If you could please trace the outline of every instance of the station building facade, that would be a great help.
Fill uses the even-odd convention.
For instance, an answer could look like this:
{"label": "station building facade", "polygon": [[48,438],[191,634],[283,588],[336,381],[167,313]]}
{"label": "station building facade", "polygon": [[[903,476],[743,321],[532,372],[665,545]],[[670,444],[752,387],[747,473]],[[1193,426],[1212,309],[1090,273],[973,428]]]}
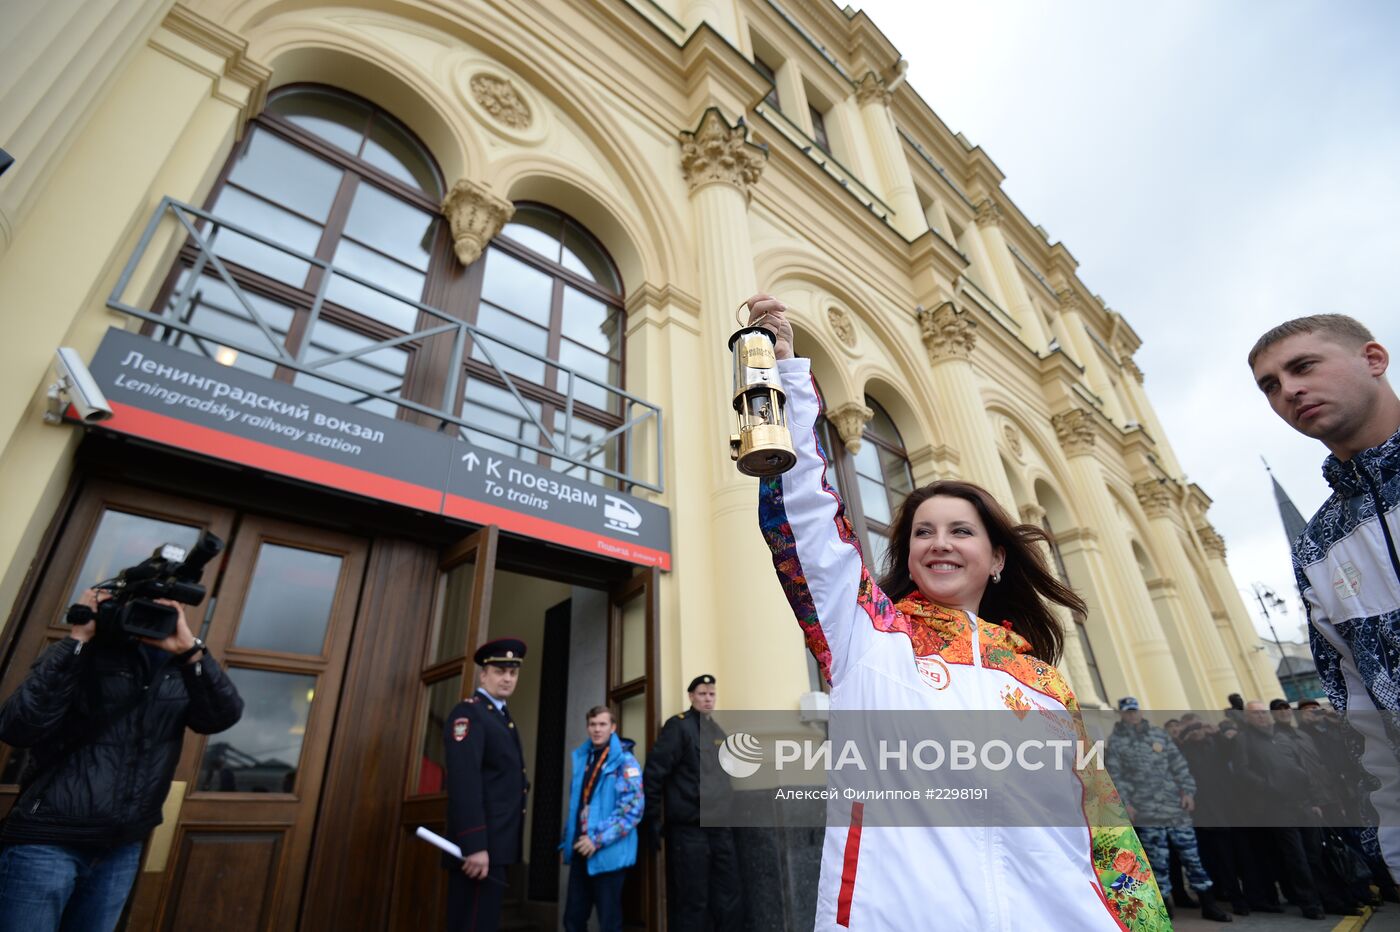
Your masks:
{"label": "station building facade", "polygon": [[[531,644],[521,692],[513,704],[534,781],[524,869],[512,883],[520,914],[550,925],[559,901],[558,843],[567,750],[583,739],[583,710],[608,701],[641,755],[696,673],[716,675],[722,707],[789,710],[820,689],[756,526],[756,486],[731,465],[728,338],[741,300],[762,289],[787,302],[826,405],[819,431],[867,556],[880,558],[893,508],[908,489],[944,476],[974,480],[1052,537],[1051,560],[1090,607],[1070,628],[1062,667],[1089,708],[1132,693],[1154,708],[1219,708],[1227,692],[1272,696],[1278,687],[1231,580],[1205,492],[1185,480],[1144,389],[1136,332],[1077,276],[1075,258],[1004,195],[1000,170],[905,82],[901,52],[866,15],[825,2],[780,4],[769,0],[572,0],[336,4],[279,0],[125,0],[104,7],[58,0],[18,11],[0,78],[0,143],[18,159],[0,180],[0,448],[1,688],[11,692],[43,646],[64,635],[62,612],[80,590],[170,542],[186,547],[205,529],[226,541],[195,619],[249,704],[232,732],[188,741],[163,824],[146,850],[127,928],[436,928],[443,875],[412,829],[442,822],[441,719],[471,684],[474,646],[509,633]],[[115,415],[92,424],[50,391],[60,345],[87,359]],[[629,910],[656,923],[660,898],[650,870],[629,891]],[[22,753],[0,751],[0,800],[13,801]]]}

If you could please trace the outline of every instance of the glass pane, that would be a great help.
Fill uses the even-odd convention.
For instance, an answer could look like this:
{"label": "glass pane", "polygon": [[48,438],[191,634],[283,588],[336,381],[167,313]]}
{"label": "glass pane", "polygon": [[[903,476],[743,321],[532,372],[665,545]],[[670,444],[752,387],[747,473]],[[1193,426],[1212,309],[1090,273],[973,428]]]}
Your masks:
{"label": "glass pane", "polygon": [[[541,404],[526,399],[524,410],[507,390],[469,378],[466,388],[466,397],[461,413],[462,418],[472,424],[488,428],[507,437],[540,445],[541,439],[538,430],[526,414],[526,409],[539,419],[541,415]],[[475,445],[529,461],[535,461],[535,454],[511,442],[468,429],[462,429],[463,438]]]}
{"label": "glass pane", "polygon": [[[187,269],[182,272],[166,313],[199,328],[214,339],[196,337],[170,329],[157,337],[187,351],[200,354],[223,364],[270,378],[275,372],[276,364],[232,349],[224,344],[237,344],[276,355],[277,349],[267,338],[222,279],[208,274],[201,276],[183,307],[175,307],[187,284],[192,270]],[[293,309],[243,289],[242,295],[283,345],[293,316]]]}
{"label": "glass pane", "polygon": [[[410,352],[399,347],[385,347],[321,367],[317,370],[344,379],[355,385],[396,396],[401,394]],[[340,353],[362,348],[379,340],[325,321],[318,321],[305,355],[305,361],[311,363]],[[391,418],[396,416],[397,405],[364,392],[302,373],[297,373],[293,382],[298,386],[344,403]]]}
{"label": "glass pane", "polygon": [[871,528],[869,535],[869,551],[866,555],[868,568],[877,575],[883,572],[886,558],[890,544],[888,538]]}
{"label": "glass pane", "polygon": [[571,225],[565,225],[561,262],[563,266],[611,291],[621,293],[621,288],[610,261],[602,249],[593,240]]}
{"label": "glass pane", "polygon": [[[221,192],[212,212],[220,219],[245,227],[277,243],[307,254],[314,254],[322,234],[322,227],[233,187],[227,185]],[[213,237],[212,248],[221,259],[234,262],[300,289],[305,283],[311,264],[279,249],[225,228],[218,228]]]}
{"label": "glass pane", "polygon": [[196,789],[219,792],[292,793],[294,789],[305,730],[316,689],[316,676],[234,667],[226,671],[244,701],[243,716],[231,729],[207,738]]}
{"label": "glass pane", "polygon": [[890,508],[896,510],[913,489],[912,474],[906,460],[901,456],[883,448],[877,448]]}
{"label": "glass pane", "polygon": [[[429,263],[432,231],[434,216],[369,184],[362,183],[357,187],[345,226],[345,235],[388,254],[421,271],[426,271]],[[349,270],[369,278],[366,273],[348,265]]]}
{"label": "glass pane", "polygon": [[[822,452],[828,464],[825,470],[825,482],[840,494],[839,470],[835,467],[833,459],[836,448],[833,444],[832,437],[832,429],[829,422],[823,417],[817,421],[816,429]],[[800,442],[802,438],[794,437],[794,442]]]}
{"label": "glass pane", "polygon": [[890,524],[892,517],[888,497],[884,486],[877,481],[869,479],[862,475],[858,475],[857,482],[860,494],[860,500],[863,511],[867,519],[882,524]]}
{"label": "glass pane", "polygon": [[313,655],[322,655],[331,610],[339,582],[342,559],[338,556],[267,543],[260,545],[256,566],[246,596],[236,637],[237,645],[244,648]]}
{"label": "glass pane", "polygon": [[485,321],[482,331],[476,334],[472,341],[471,357],[532,383],[543,384],[545,380],[546,364],[543,360],[511,348],[500,341],[504,340],[543,355],[547,348],[548,332],[484,304],[478,308],[478,321]]}
{"label": "glass pane", "polygon": [[[565,448],[569,455],[593,465],[606,467],[617,471],[617,453],[621,442],[619,437],[615,437],[585,455],[585,451],[596,444],[608,428],[578,419],[574,419],[571,432],[572,440]],[[600,472],[585,469],[556,457],[551,459],[551,469],[600,485],[616,487],[617,482]],[[563,431],[557,430],[552,433],[556,443],[563,445]],[[556,414],[556,423],[562,422],[562,414]]]}
{"label": "glass pane", "polygon": [[266,107],[269,112],[280,115],[299,126],[353,155],[358,154],[369,115],[368,109],[354,102],[337,96],[314,91],[302,91],[281,95],[270,101]]}
{"label": "glass pane", "polygon": [[201,529],[195,526],[171,522],[113,510],[104,510],[67,604],[75,603],[84,590],[96,583],[110,579],[123,569],[135,565],[153,554],[155,550],[165,544],[172,544],[188,551],[198,540]]}
{"label": "glass pane", "polygon": [[543,326],[549,325],[553,278],[542,272],[499,250],[491,249],[488,253],[482,288],[482,299],[516,313]]}
{"label": "glass pane", "polygon": [[864,431],[870,432],[894,445],[902,447],[902,441],[899,433],[892,420],[884,409],[869,396],[865,396],[865,404],[873,410],[874,414]]}
{"label": "glass pane", "polygon": [[852,457],[857,473],[862,476],[878,482],[883,482],[883,472],[881,466],[878,446],[874,442],[866,441],[861,444],[859,452]]}
{"label": "glass pane", "polygon": [[362,155],[363,159],[393,177],[424,192],[435,200],[442,198],[442,192],[430,159],[420,146],[398,127],[381,116],[377,116],[371,125]]}
{"label": "glass pane", "polygon": [[338,274],[334,275],[327,289],[327,299],[405,332],[417,330],[418,307],[398,298],[421,300],[425,278],[423,273],[361,246],[348,239],[342,239],[337,246],[334,263],[337,267],[381,286],[384,291],[362,285]]}
{"label": "glass pane", "polygon": [[518,207],[510,222],[503,227],[501,234],[552,261],[559,261],[561,245],[562,218],[553,212],[526,205]]}
{"label": "glass pane", "polygon": [[434,664],[448,659],[465,655],[471,599],[474,587],[475,561],[470,560],[451,569],[442,576],[440,597],[433,654],[430,662]]}
{"label": "glass pane", "polygon": [[640,694],[621,701],[620,708],[618,736],[632,738],[637,742],[632,752],[640,764],[645,765],[647,744],[646,737],[646,701],[645,694]]}
{"label": "glass pane", "polygon": [[615,357],[620,355],[620,333],[621,313],[617,308],[589,296],[567,285],[564,289],[561,328],[563,335],[598,353]]}
{"label": "glass pane", "polygon": [[260,194],[269,200],[323,224],[342,178],[341,170],[306,151],[260,128],[255,128],[247,149],[229,176],[231,182]]}
{"label": "glass pane", "polygon": [[[567,340],[562,340],[560,346],[559,363],[589,378],[577,377],[573,380],[575,401],[615,414],[619,412],[622,400],[621,396],[602,385],[615,385],[618,379],[618,364],[613,360],[585,349]],[[568,388],[567,374],[560,373],[557,388],[563,394],[567,394]]]}
{"label": "glass pane", "polygon": [[414,792],[420,796],[442,792],[444,787],[445,765],[444,731],[447,717],[461,698],[461,675],[457,674],[447,679],[436,682],[427,687],[427,701],[426,720],[420,752],[418,772]]}
{"label": "glass pane", "polygon": [[638,594],[621,605],[621,623],[622,627],[620,677],[623,683],[645,675],[646,607],[647,600],[644,594]]}

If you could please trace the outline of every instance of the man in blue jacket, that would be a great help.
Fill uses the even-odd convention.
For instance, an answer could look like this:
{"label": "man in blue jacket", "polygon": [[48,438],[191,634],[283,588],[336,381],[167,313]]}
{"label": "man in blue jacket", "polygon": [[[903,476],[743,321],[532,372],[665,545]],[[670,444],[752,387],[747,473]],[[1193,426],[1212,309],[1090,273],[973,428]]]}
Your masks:
{"label": "man in blue jacket", "polygon": [[569,811],[561,844],[564,864],[571,864],[564,917],[565,932],[583,932],[596,904],[601,932],[622,932],[622,891],[626,869],[635,864],[637,852],[637,826],[643,814],[644,802],[641,767],[632,753],[633,740],[619,738],[611,710],[602,704],[587,711],[588,740],[572,753],[572,779]]}
{"label": "man in blue jacket", "polygon": [[1400,556],[1395,539],[1400,535],[1400,398],[1387,380],[1388,352],[1359,321],[1342,315],[1324,314],[1290,320],[1261,335],[1247,358],[1257,384],[1276,413],[1294,429],[1323,443],[1330,451],[1322,470],[1333,492],[1293,545],[1294,574],[1307,610],[1311,647],[1321,681],[1333,706],[1361,738],[1360,758],[1372,778],[1361,815],[1372,827],[1361,836],[1368,854],[1382,856],[1395,880],[1400,880],[1400,687]]}

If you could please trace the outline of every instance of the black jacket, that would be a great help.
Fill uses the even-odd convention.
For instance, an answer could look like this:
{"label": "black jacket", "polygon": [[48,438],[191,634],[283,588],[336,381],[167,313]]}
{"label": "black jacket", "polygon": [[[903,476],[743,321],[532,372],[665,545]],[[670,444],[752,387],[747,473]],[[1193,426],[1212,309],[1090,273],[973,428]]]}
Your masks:
{"label": "black jacket", "polygon": [[[492,868],[516,863],[521,859],[523,827],[529,785],[519,733],[487,697],[479,692],[456,705],[445,722],[444,733],[448,805],[447,824],[448,838],[460,847],[464,856],[486,850]],[[460,862],[443,858],[444,867],[460,869]]]}
{"label": "black jacket", "polygon": [[1232,817],[1232,801],[1237,798],[1234,776],[1230,762],[1235,750],[1230,740],[1219,733],[1210,733],[1201,725],[1188,725],[1179,735],[1179,747],[1188,764],[1196,783],[1195,806],[1193,817],[1194,824],[1199,827],[1221,827],[1230,825]]}
{"label": "black jacket", "polygon": [[701,820],[701,785],[703,781],[707,795],[706,807],[726,805],[733,790],[728,778],[718,766],[718,748],[727,736],[712,717],[692,710],[673,716],[666,722],[648,756],[644,769],[645,813],[650,827],[661,817],[668,824],[698,825]]}
{"label": "black jacket", "polygon": [[[181,751],[186,726],[204,735],[223,731],[238,722],[244,705],[230,679],[208,655],[191,665],[168,661],[154,667],[140,643],[94,640],[82,644],[69,637],[50,646],[35,663],[28,677],[0,709],[0,739],[15,747],[33,749],[21,781],[23,789],[0,832],[0,843],[81,844],[118,844],[142,840],[162,819],[162,809]],[[65,749],[78,738],[84,739],[65,757]],[[99,723],[111,720],[98,734],[93,731]]]}
{"label": "black jacket", "polygon": [[1307,808],[1311,779],[1296,742],[1276,732],[1272,723],[1266,732],[1249,725],[1239,729],[1232,768],[1242,788],[1242,797],[1246,802],[1239,825],[1282,826],[1307,824],[1300,820]]}

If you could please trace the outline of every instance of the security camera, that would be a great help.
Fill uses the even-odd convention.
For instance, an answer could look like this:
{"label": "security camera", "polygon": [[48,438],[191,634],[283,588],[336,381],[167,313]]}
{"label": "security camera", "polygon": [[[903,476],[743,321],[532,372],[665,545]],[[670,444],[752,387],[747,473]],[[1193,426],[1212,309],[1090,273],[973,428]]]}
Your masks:
{"label": "security camera", "polygon": [[94,423],[106,420],[113,416],[113,410],[77,350],[69,347],[60,347],[56,353],[55,367],[59,378],[50,388],[48,393],[49,405],[44,420],[49,423],[61,423],[65,400],[73,405],[84,422]]}

